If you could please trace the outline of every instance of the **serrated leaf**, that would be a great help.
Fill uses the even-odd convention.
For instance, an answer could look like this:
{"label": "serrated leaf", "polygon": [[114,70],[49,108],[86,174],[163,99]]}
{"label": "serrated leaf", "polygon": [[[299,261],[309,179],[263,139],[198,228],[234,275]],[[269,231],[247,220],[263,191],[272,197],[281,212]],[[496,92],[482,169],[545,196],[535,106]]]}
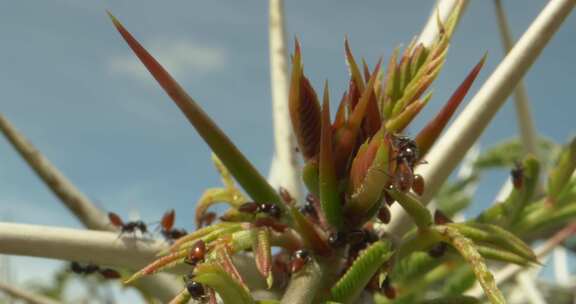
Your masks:
{"label": "serrated leaf", "polygon": [[477,243],[476,247],[479,253],[486,259],[494,260],[503,262],[516,264],[522,266],[529,266],[532,261],[528,260],[525,258],[511,252],[500,249],[479,245]]}
{"label": "serrated leaf", "polygon": [[253,250],[257,269],[261,275],[265,278],[269,288],[271,288],[273,283],[272,268],[272,258],[270,238],[270,232],[268,228],[262,227],[263,228],[258,228],[253,231],[254,235],[253,238]]}
{"label": "serrated leaf", "polygon": [[214,289],[218,293],[224,304],[251,304],[255,302],[249,292],[242,286],[229,274],[219,266],[210,264],[201,264],[196,267],[194,280],[209,287]]}
{"label": "serrated leaf", "polygon": [[470,72],[449,99],[440,111],[418,134],[415,139],[420,152],[421,157],[424,157],[427,152],[431,147],[439,136],[454,113],[466,95],[481,69],[485,61],[487,55],[485,54],[482,58]]}
{"label": "serrated leaf", "polygon": [[320,137],[320,120],[321,116],[320,107],[316,93],[308,80],[304,75],[302,66],[300,46],[297,40],[295,42],[295,52],[293,58],[291,79],[289,97],[289,107],[290,115],[294,132],[301,151],[304,158],[307,161],[316,157],[319,151]]}
{"label": "serrated leaf", "polygon": [[468,263],[471,267],[478,281],[482,287],[487,297],[492,304],[504,304],[506,302],[502,294],[496,285],[494,278],[490,271],[488,269],[484,260],[475,247],[473,242],[469,239],[465,237],[455,228],[447,226],[435,226],[434,229],[438,231],[443,236],[445,241],[452,245],[462,256]]}
{"label": "serrated leaf", "polygon": [[374,275],[392,255],[391,244],[387,241],[379,240],[371,245],[359,254],[361,255],[356,259],[352,265],[334,286],[331,290],[331,300],[343,303],[355,303],[355,301]]}
{"label": "serrated leaf", "polygon": [[246,292],[249,292],[249,289],[245,281],[236,266],[232,260],[232,249],[226,245],[216,247],[215,251],[217,264],[221,267],[222,270],[226,271],[230,276],[239,286],[243,287]]}
{"label": "serrated leaf", "polygon": [[351,154],[357,145],[358,136],[360,135],[361,127],[363,121],[366,115],[370,99],[374,93],[374,86],[381,65],[380,61],[376,66],[371,78],[366,86],[358,103],[351,114],[345,126],[337,130],[335,136],[335,140],[334,157],[338,176],[342,176],[345,172]]}
{"label": "serrated leaf", "polygon": [[537,263],[537,258],[531,248],[515,235],[496,225],[479,223],[452,223],[446,225],[456,229],[464,236],[477,242],[484,242],[489,243],[500,248],[505,249],[530,261]]}
{"label": "serrated leaf", "polygon": [[142,277],[153,274],[164,269],[168,268],[173,265],[173,262],[177,261],[182,260],[186,257],[187,253],[186,251],[177,251],[179,252],[174,252],[167,255],[159,258],[149,264],[139,271],[135,273],[129,278],[122,283],[126,284],[130,284],[136,280]]}
{"label": "serrated leaf", "polygon": [[108,12],[113,24],[130,47],[156,80],[176,104],[204,140],[223,162],[238,182],[251,198],[257,201],[269,202],[278,204],[282,208],[278,194],[258,171],[253,166],[216,124],[212,120],[169,74],[146,50],[123,26],[112,14]]}
{"label": "serrated leaf", "polygon": [[562,151],[556,165],[552,170],[549,176],[548,181],[548,197],[550,202],[554,203],[554,202],[563,189],[568,183],[576,168],[576,137],[571,140],[571,141]]}
{"label": "serrated leaf", "polygon": [[365,216],[375,205],[379,203],[384,189],[389,178],[387,172],[389,164],[390,152],[390,144],[387,137],[383,137],[383,132],[378,132],[366,147],[366,153],[358,153],[352,164],[351,177],[355,179],[352,186],[353,188],[352,194],[346,207],[347,213],[354,217]]}
{"label": "serrated leaf", "polygon": [[338,231],[342,229],[343,225],[342,202],[339,194],[334,160],[332,138],[332,130],[330,122],[328,87],[327,82],[325,85],[322,112],[320,156],[319,159],[319,184],[321,208],[329,224]]}

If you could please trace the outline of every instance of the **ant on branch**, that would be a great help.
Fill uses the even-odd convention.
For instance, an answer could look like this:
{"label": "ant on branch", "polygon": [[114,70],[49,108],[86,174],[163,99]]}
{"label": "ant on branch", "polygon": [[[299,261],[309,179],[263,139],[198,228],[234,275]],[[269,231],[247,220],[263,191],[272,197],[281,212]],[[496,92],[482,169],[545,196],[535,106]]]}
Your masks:
{"label": "ant on branch", "polygon": [[270,203],[264,203],[248,202],[239,206],[238,209],[241,212],[253,214],[261,213],[266,214],[274,218],[279,219],[281,215],[281,209],[277,205]]}
{"label": "ant on branch", "polygon": [[161,233],[168,242],[173,242],[173,241],[182,237],[187,234],[187,230],[174,228],[173,227],[175,220],[175,212],[172,208],[164,214],[161,220]]}
{"label": "ant on branch", "polygon": [[135,234],[138,229],[142,234],[147,234],[147,226],[144,222],[140,220],[134,221],[130,221],[125,223],[116,213],[108,212],[108,217],[112,225],[120,229],[121,231],[120,235],[127,233],[131,233]]}
{"label": "ant on branch", "polygon": [[395,158],[396,170],[396,174],[394,178],[394,184],[400,191],[405,192],[411,189],[420,196],[424,191],[424,181],[421,175],[414,174],[414,168],[417,164],[424,163],[419,161],[420,158],[418,148],[414,140],[405,136],[398,136],[394,135],[392,138],[392,144],[396,153]]}
{"label": "ant on branch", "polygon": [[119,273],[115,270],[108,268],[101,268],[100,266],[93,264],[88,264],[83,266],[77,262],[72,262],[70,266],[70,270],[76,274],[87,275],[92,274],[97,272],[106,279],[117,279],[121,277]]}
{"label": "ant on branch", "polygon": [[198,282],[193,280],[194,276],[193,274],[187,274],[184,278],[186,289],[192,298],[193,299],[202,303],[205,303],[208,298],[208,296],[206,292],[206,290],[202,284]]}
{"label": "ant on branch", "polygon": [[524,181],[524,168],[522,164],[520,162],[516,161],[515,163],[515,167],[510,171],[510,174],[512,179],[512,183],[515,189],[520,189],[523,187]]}
{"label": "ant on branch", "polygon": [[295,273],[301,270],[311,259],[310,253],[304,249],[300,249],[300,250],[295,251],[291,259],[290,266],[290,271],[291,273]]}

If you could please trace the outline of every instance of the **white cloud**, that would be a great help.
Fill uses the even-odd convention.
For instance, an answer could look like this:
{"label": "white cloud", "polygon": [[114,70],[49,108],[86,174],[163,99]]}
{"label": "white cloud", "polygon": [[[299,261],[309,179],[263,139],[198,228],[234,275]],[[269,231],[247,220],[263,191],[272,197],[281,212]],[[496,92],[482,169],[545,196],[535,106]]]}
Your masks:
{"label": "white cloud", "polygon": [[[226,60],[226,52],[224,48],[213,46],[202,45],[189,40],[183,39],[171,40],[159,39],[143,44],[147,49],[175,78],[180,80],[186,77],[197,77],[207,73],[220,70],[224,68]],[[151,77],[142,64],[133,53],[126,54],[109,58],[107,65],[110,72],[114,74],[122,74],[133,77],[148,82],[150,81]]]}

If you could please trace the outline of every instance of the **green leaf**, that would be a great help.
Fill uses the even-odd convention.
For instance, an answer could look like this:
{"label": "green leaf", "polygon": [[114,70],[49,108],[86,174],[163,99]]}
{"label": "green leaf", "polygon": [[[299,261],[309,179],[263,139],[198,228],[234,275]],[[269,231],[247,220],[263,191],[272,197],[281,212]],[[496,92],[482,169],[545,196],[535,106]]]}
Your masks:
{"label": "green leaf", "polygon": [[496,225],[479,223],[452,223],[446,225],[454,228],[465,237],[473,240],[476,242],[483,242],[492,244],[492,246],[509,251],[530,261],[537,263],[537,259],[531,248],[515,235]]}
{"label": "green leaf", "polygon": [[266,180],[253,166],[224,133],[212,120],[169,74],[122,25],[113,15],[108,12],[113,23],[126,42],[157,81],[176,104],[191,123],[203,139],[218,156],[250,197],[256,201],[275,203],[284,208],[277,193]]}
{"label": "green leaf", "polygon": [[506,302],[502,294],[496,285],[494,278],[488,269],[484,260],[475,247],[473,242],[469,239],[465,237],[455,228],[447,226],[435,226],[434,229],[438,231],[443,236],[445,241],[452,245],[462,256],[468,263],[471,266],[476,278],[484,290],[485,294],[492,304],[504,304]]}
{"label": "green leaf", "polygon": [[380,240],[374,243],[364,250],[347,271],[340,279],[331,290],[331,300],[344,303],[353,303],[358,297],[372,278],[390,257],[392,255],[391,248],[391,244],[387,241]]}
{"label": "green leaf", "polygon": [[548,197],[550,202],[554,203],[558,195],[562,192],[563,188],[567,185],[573,173],[576,168],[576,137],[572,139],[572,140],[568,146],[563,149],[555,167],[551,172],[548,181]]}
{"label": "green leaf", "polygon": [[[389,178],[387,172],[389,165],[390,144],[387,138],[383,136],[383,132],[377,132],[366,147],[366,153],[362,153],[358,152],[352,164],[351,175],[351,179],[358,174],[358,182],[354,185],[350,199],[346,206],[346,214],[350,214],[352,218],[362,218],[367,216],[369,211],[380,202],[382,193]],[[372,156],[366,154],[370,151],[375,152]]]}
{"label": "green leaf", "polygon": [[338,189],[333,153],[332,134],[332,128],[330,122],[330,114],[329,105],[328,86],[325,82],[324,96],[322,109],[321,138],[319,165],[319,184],[321,208],[325,216],[328,223],[337,230],[340,231],[343,227],[343,222],[342,203]]}
{"label": "green leaf", "polygon": [[209,287],[214,289],[222,299],[225,304],[250,304],[255,302],[250,293],[225,271],[220,266],[209,264],[201,264],[196,267],[194,280]]}
{"label": "green leaf", "polygon": [[293,57],[292,70],[289,97],[289,109],[294,133],[303,156],[306,161],[316,158],[319,151],[321,122],[320,121],[321,116],[320,105],[316,93],[308,80],[304,75],[301,60],[301,55],[300,46],[297,40],[295,42],[295,53]]}
{"label": "green leaf", "polygon": [[253,245],[253,251],[255,256],[255,260],[257,268],[260,273],[266,280],[269,289],[271,288],[273,283],[272,268],[272,258],[270,238],[270,231],[266,226],[261,228],[255,228],[254,234]]}

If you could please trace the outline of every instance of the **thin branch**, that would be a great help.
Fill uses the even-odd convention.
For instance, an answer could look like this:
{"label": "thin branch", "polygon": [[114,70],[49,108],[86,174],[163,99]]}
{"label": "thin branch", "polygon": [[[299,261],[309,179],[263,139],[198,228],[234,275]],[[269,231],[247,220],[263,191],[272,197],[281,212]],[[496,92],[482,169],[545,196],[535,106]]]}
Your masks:
{"label": "thin branch", "polygon": [[98,264],[135,270],[140,269],[156,258],[156,254],[167,247],[159,241],[137,239],[128,233],[119,237],[117,233],[111,232],[85,230],[13,223],[0,223],[0,253],[4,254],[30,256]]}
{"label": "thin branch", "polygon": [[[419,166],[417,170],[426,180],[426,190],[422,198],[422,203],[428,203],[461,160],[467,151],[480,136],[498,110],[514,89],[520,80],[526,73],[576,4],[576,0],[551,0],[530,26],[505,59],[503,60],[447,131],[430,150],[427,157],[428,164],[424,166]],[[390,227],[393,232],[401,234],[410,228],[410,222],[404,212],[395,211]],[[397,204],[392,208],[400,210]]]}
{"label": "thin branch", "polygon": [[[520,80],[514,91],[514,99],[515,103],[518,127],[519,127],[521,138],[525,152],[533,154],[536,157],[538,157],[537,144],[537,135],[530,109],[530,104],[523,81]],[[514,44],[508,22],[500,0],[495,0],[495,8],[503,47],[506,54],[510,52]]]}
{"label": "thin branch", "polygon": [[[98,208],[77,188],[45,157],[0,113],[0,130],[22,157],[34,171],[60,200],[82,223],[88,229],[108,231],[114,231],[116,230],[110,223],[105,213]],[[153,295],[164,301],[168,301],[179,291],[174,288],[180,284],[168,275],[161,275],[155,277],[145,278],[138,283],[136,287]]]}
{"label": "thin branch", "polygon": [[[576,232],[576,224],[572,224],[559,231],[544,243],[534,249],[537,257],[540,258],[546,257],[552,250],[563,243],[568,238]],[[497,285],[499,285],[515,277],[520,272],[530,269],[529,267],[523,267],[516,265],[508,265],[493,275]],[[475,297],[479,297],[483,296],[483,289],[477,284],[465,294]]]}
{"label": "thin branch", "polygon": [[292,127],[289,115],[288,98],[288,88],[289,84],[288,67],[288,59],[286,45],[286,35],[283,8],[283,0],[269,0],[269,47],[271,78],[272,104],[274,131],[275,152],[272,161],[269,176],[270,181],[274,187],[282,186],[287,189],[294,198],[299,202],[301,198],[301,188],[298,158],[296,154],[296,150],[295,139],[292,132]]}
{"label": "thin branch", "polygon": [[[128,235],[119,238],[117,233],[110,232],[92,231],[21,224],[7,223],[0,223],[0,253],[4,254],[30,256],[82,262],[134,270],[138,270],[156,258],[156,254],[166,246],[158,241],[147,241],[137,240]],[[146,277],[139,281],[134,286],[151,294],[166,303],[177,294],[181,288],[181,284],[167,274],[158,274],[153,277]],[[184,271],[176,269],[177,273],[185,273]]]}
{"label": "thin branch", "polygon": [[81,222],[85,226],[90,229],[114,231],[114,227],[110,224],[105,214],[101,211],[78,189],[45,157],[0,113],[0,129],[9,141],[22,157],[34,171],[45,183],[50,189]]}
{"label": "thin branch", "polygon": [[32,304],[59,304],[61,303],[45,296],[28,291],[17,287],[12,285],[7,284],[0,282],[0,291],[1,291],[7,294],[12,298],[22,300],[27,303]]}
{"label": "thin branch", "polygon": [[438,38],[440,31],[439,33],[438,20],[445,22],[455,8],[459,3],[461,1],[463,6],[462,11],[467,7],[469,1],[467,0],[437,0],[435,5],[431,13],[427,22],[419,36],[418,41],[427,47],[431,46]]}

